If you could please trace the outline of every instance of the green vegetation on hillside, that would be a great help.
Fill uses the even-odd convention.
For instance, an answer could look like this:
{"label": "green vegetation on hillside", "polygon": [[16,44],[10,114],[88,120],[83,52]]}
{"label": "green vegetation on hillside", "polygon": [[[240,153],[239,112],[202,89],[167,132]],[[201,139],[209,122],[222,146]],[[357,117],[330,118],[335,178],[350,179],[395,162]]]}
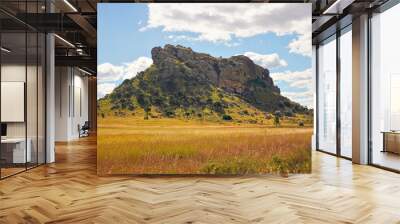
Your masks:
{"label": "green vegetation on hillside", "polygon": [[[187,61],[183,61],[172,53],[158,53],[164,58],[133,78],[124,81],[109,94],[98,100],[98,113],[100,117],[113,116],[123,117],[130,116],[138,116],[146,119],[172,118],[214,121],[257,123],[262,123],[270,119],[272,124],[276,112],[281,113],[294,123],[301,122],[308,124],[312,122],[311,111],[304,107],[280,95],[279,89],[273,85],[272,79],[268,77],[268,73],[260,73],[264,76],[256,76],[251,73],[251,67],[260,72],[261,67],[257,67],[250,59],[235,56],[228,66],[225,61],[220,62],[222,67],[233,66],[231,70],[247,78],[241,78],[235,81],[235,77],[220,81],[220,74],[211,78],[205,78],[206,74],[199,74],[206,71],[201,70],[209,62],[204,60],[218,60],[208,56],[201,55],[200,59]],[[173,48],[173,50],[182,50],[186,53],[187,49]],[[241,92],[234,92],[234,88],[240,88]],[[212,69],[220,70],[214,63]],[[250,63],[244,68],[243,62]],[[214,78],[218,81],[209,81]],[[218,87],[222,81],[222,87]]]}

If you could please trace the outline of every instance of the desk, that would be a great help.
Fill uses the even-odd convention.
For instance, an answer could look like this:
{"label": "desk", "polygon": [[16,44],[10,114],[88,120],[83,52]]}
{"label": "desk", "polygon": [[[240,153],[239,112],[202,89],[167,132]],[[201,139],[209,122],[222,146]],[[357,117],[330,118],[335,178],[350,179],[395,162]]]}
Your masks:
{"label": "desk", "polygon": [[381,132],[383,135],[383,148],[382,152],[389,152],[393,153],[400,154],[400,132],[398,131],[384,131],[386,132]]}
{"label": "desk", "polygon": [[28,143],[25,152],[25,138],[4,138],[6,139],[1,139],[2,151],[2,159],[5,159],[7,163],[11,163],[18,164],[22,163],[31,162],[31,143],[32,145],[31,139],[28,138],[27,141]]}

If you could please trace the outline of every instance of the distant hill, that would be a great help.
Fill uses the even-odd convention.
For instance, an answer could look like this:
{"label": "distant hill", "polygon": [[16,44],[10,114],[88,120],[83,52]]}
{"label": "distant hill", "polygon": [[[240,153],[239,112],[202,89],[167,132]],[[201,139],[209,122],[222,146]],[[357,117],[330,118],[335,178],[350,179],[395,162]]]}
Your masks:
{"label": "distant hill", "polygon": [[174,117],[191,119],[226,120],[254,121],[276,111],[280,111],[290,116],[298,114],[306,115],[312,113],[309,109],[281,95],[278,87],[274,85],[273,81],[269,74],[269,70],[255,64],[252,60],[245,56],[233,56],[229,58],[215,58],[208,54],[195,52],[191,49],[181,46],[165,45],[164,48],[158,47],[151,49],[153,64],[146,70],[137,74],[134,78],[124,81],[109,94],[98,100],[98,110],[99,116],[142,116],[147,119],[151,118]]}

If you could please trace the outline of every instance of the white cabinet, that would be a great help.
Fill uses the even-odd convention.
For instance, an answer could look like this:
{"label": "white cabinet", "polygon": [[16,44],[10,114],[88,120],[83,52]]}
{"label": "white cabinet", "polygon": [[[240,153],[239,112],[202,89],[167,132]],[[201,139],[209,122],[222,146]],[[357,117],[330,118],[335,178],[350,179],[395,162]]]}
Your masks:
{"label": "white cabinet", "polygon": [[12,151],[12,163],[20,163],[31,162],[32,160],[32,152],[31,154],[32,143],[31,139],[27,138],[27,143],[26,152],[25,149],[25,138],[8,138],[6,139],[2,139],[1,142],[2,145],[6,145],[6,147],[11,147]]}

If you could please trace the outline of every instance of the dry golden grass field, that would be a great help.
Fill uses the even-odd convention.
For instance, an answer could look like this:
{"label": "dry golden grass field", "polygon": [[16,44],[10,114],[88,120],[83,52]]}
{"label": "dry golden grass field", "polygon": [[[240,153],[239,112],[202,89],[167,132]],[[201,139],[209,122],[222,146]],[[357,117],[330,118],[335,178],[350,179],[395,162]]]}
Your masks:
{"label": "dry golden grass field", "polygon": [[172,119],[145,120],[133,117],[129,118],[108,117],[98,119],[98,175],[119,174],[217,174],[221,175],[230,174],[236,175],[249,174],[278,173],[284,174],[291,173],[308,173],[311,169],[311,154],[310,152],[312,127],[292,127],[283,125],[277,128],[272,126],[252,124],[238,124],[226,122],[214,123],[195,121],[187,121]]}

